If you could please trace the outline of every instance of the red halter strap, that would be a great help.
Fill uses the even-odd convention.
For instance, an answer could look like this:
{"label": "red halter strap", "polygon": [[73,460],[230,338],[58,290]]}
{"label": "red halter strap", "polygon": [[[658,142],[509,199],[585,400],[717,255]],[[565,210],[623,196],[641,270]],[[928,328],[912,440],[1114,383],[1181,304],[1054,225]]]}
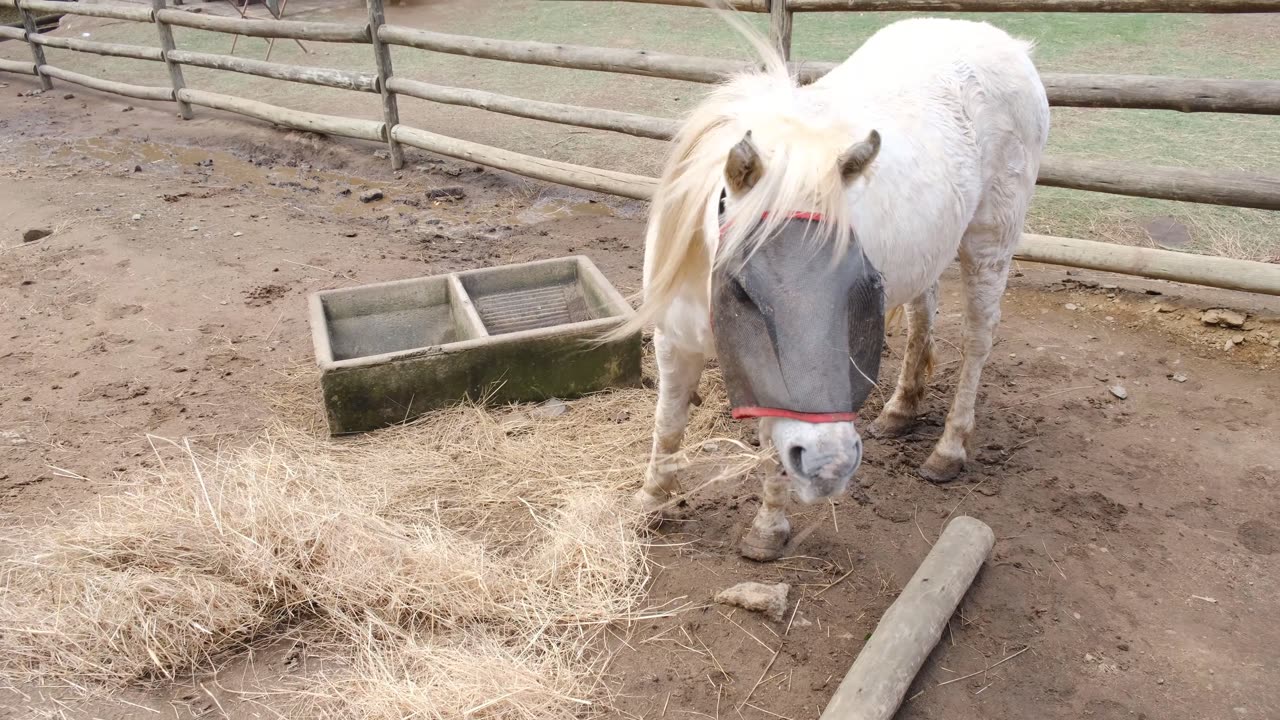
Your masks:
{"label": "red halter strap", "polygon": [[808,413],[775,408],[755,407],[732,408],[731,414],[734,419],[748,419],[770,417],[789,419],[816,424],[842,422],[856,422],[858,418],[858,413],[854,412],[824,413]]}
{"label": "red halter strap", "polygon": [[[824,222],[825,218],[821,213],[805,211],[795,211],[787,215],[787,219],[792,219],[813,222]],[[720,226],[720,232],[722,236],[727,231],[731,224],[727,222]],[[770,213],[767,211],[762,214],[762,220],[767,219]]]}
{"label": "red halter strap", "polygon": [[[732,417],[739,420],[771,417],[789,419],[816,424],[842,422],[856,422],[859,414],[854,412],[818,413],[808,413],[783,409],[751,406],[747,407],[733,408],[731,412]],[[802,211],[796,211],[788,214],[787,219],[792,219],[813,222],[823,222],[824,218],[821,213]],[[730,227],[727,222],[719,228],[722,235]],[[767,219],[770,213],[766,212],[762,214],[762,219]]]}

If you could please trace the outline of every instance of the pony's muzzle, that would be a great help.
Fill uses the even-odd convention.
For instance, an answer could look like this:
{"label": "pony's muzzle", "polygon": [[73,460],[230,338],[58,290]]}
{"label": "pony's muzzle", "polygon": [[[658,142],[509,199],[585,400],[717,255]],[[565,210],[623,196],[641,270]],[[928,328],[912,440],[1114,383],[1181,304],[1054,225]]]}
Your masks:
{"label": "pony's muzzle", "polygon": [[862,440],[853,422],[812,423],[796,420],[778,418],[771,423],[772,439],[782,464],[792,482],[792,491],[799,501],[806,504],[844,494],[860,466],[863,447]]}

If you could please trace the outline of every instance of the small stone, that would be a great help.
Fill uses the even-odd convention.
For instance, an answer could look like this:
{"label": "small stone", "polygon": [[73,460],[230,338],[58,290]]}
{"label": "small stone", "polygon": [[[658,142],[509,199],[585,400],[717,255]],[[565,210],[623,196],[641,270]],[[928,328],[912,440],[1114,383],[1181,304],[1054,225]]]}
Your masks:
{"label": "small stone", "polygon": [[122,108],[121,112],[130,112],[134,110],[134,106],[124,106],[126,107]]}
{"label": "small stone", "polygon": [[243,236],[243,232],[237,231],[232,233],[233,238],[234,237],[241,237]]}
{"label": "small stone", "polygon": [[775,622],[781,621],[786,609],[790,586],[785,583],[775,583],[769,584],[747,581],[719,592],[715,597],[716,602],[732,605],[751,611],[760,612]]}
{"label": "small stone", "polygon": [[1170,376],[1173,381],[1180,383],[1184,383],[1189,379],[1186,375],[1182,373],[1177,373]]}
{"label": "small stone", "polygon": [[1244,314],[1228,309],[1211,309],[1204,312],[1201,317],[1201,322],[1207,325],[1218,325],[1222,327],[1228,327],[1239,328],[1243,326],[1247,318]]}
{"label": "small stone", "polygon": [[71,93],[67,93],[63,95],[63,99],[65,100],[69,100],[74,99],[75,95]]}
{"label": "small stone", "polygon": [[368,203],[382,199],[384,197],[384,193],[379,189],[373,189],[360,193],[359,198],[360,202]]}
{"label": "small stone", "polygon": [[343,233],[343,236],[349,238],[353,238],[357,237],[357,232],[353,231],[348,231]]}
{"label": "small stone", "polygon": [[143,215],[138,213],[136,213],[131,216],[132,221],[139,221],[143,219]]}
{"label": "small stone", "polygon": [[559,399],[554,398],[541,404],[530,413],[533,417],[549,418],[553,418],[562,416],[568,412],[569,408],[565,402]]}
{"label": "small stone", "polygon": [[338,192],[338,195],[343,196],[349,196],[352,194],[352,190],[349,188],[344,188]]}
{"label": "small stone", "polygon": [[1077,310],[1079,306],[1074,303],[1066,303],[1064,306],[1065,309],[1069,311],[1073,311]]}
{"label": "small stone", "polygon": [[1159,303],[1154,307],[1158,313],[1171,313],[1176,311],[1176,307],[1165,303]]}
{"label": "small stone", "polygon": [[28,243],[37,241],[43,239],[52,235],[52,230],[45,228],[30,228],[22,233],[23,242]]}
{"label": "small stone", "polygon": [[1127,399],[1128,395],[1126,388],[1120,385],[1115,385],[1108,388],[1111,394],[1122,400]]}
{"label": "small stone", "polygon": [[136,164],[133,169],[133,173],[138,173],[142,171],[142,169],[141,165]]}
{"label": "small stone", "polygon": [[1158,685],[1163,685],[1166,683],[1165,682],[1164,678],[1160,678],[1156,681]]}
{"label": "small stone", "polygon": [[200,228],[197,226],[192,226],[187,230],[190,232],[198,232]]}
{"label": "small stone", "polygon": [[1224,342],[1223,346],[1223,350],[1227,352],[1232,351],[1236,343],[1231,339],[1229,339]]}
{"label": "small stone", "polygon": [[1232,342],[1237,345],[1243,344],[1246,340],[1245,335],[1241,334],[1236,334],[1231,337]]}
{"label": "small stone", "polygon": [[450,186],[433,189],[427,192],[428,199],[435,199],[460,200],[466,197],[465,188],[458,186]]}
{"label": "small stone", "polygon": [[1130,650],[1130,646],[1126,643],[1120,643],[1116,646],[1118,650],[1126,652]]}
{"label": "small stone", "polygon": [[1103,284],[1100,289],[1106,290],[1113,291],[1118,289],[1118,285],[1114,284]]}

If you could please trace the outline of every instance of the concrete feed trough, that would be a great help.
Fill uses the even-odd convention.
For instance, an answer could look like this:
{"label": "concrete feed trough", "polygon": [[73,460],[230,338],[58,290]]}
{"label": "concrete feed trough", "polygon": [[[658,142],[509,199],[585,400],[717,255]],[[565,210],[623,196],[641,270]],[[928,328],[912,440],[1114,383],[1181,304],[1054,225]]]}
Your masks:
{"label": "concrete feed trough", "polygon": [[610,387],[639,385],[641,354],[639,333],[602,345],[591,344],[599,333],[617,326],[634,311],[587,257],[576,256],[319,292],[310,297],[310,318],[330,431],[334,434],[366,431],[409,420],[427,411],[468,398],[503,403],[573,397]]}

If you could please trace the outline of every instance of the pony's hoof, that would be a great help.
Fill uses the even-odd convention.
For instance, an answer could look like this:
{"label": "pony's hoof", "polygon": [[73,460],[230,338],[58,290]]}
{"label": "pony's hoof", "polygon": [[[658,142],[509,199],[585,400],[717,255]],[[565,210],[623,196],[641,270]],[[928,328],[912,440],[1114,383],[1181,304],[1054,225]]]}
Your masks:
{"label": "pony's hoof", "polygon": [[918,475],[925,480],[935,484],[944,484],[953,481],[961,474],[965,466],[965,458],[948,458],[934,452],[917,471]]}
{"label": "pony's hoof", "polygon": [[883,439],[897,438],[903,436],[915,425],[915,417],[885,413],[883,411],[872,423],[868,429],[869,434],[874,438]]}
{"label": "pony's hoof", "polygon": [[642,488],[633,495],[631,503],[632,509],[649,519],[651,523],[661,522],[666,516],[667,512],[668,500],[655,497]]}
{"label": "pony's hoof", "polygon": [[789,528],[785,527],[767,531],[762,531],[753,526],[740,542],[739,547],[740,554],[747,559],[759,562],[768,562],[776,560],[781,557],[790,535]]}

